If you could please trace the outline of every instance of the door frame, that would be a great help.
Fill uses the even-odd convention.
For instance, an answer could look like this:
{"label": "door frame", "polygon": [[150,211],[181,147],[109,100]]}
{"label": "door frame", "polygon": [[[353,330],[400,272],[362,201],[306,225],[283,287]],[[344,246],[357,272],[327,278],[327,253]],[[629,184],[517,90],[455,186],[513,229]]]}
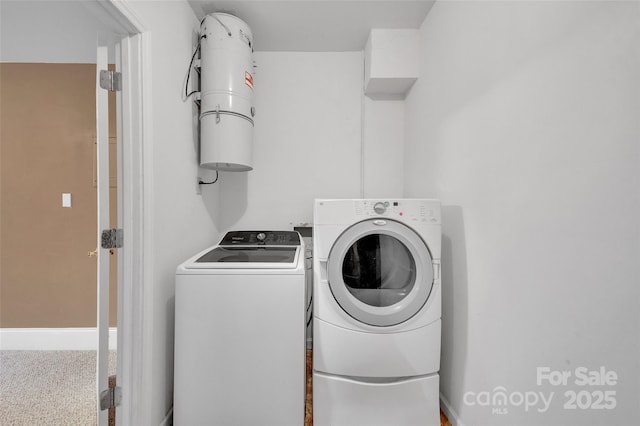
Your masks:
{"label": "door frame", "polygon": [[122,139],[122,149],[119,168],[122,192],[119,198],[122,203],[122,221],[119,225],[125,231],[121,258],[123,263],[119,265],[118,294],[118,321],[117,384],[122,390],[122,400],[117,409],[117,425],[133,425],[150,424],[151,390],[150,369],[152,364],[150,327],[151,321],[147,277],[152,276],[152,272],[144,257],[145,247],[151,247],[150,220],[144,220],[144,213],[149,211],[148,186],[151,180],[149,158],[144,156],[144,147],[148,145],[151,126],[149,111],[142,106],[149,105],[150,93],[145,83],[150,81],[151,73],[149,53],[150,33],[130,5],[129,0],[94,1],[91,6],[99,19],[123,28],[126,33],[120,37],[122,84],[122,114],[118,117]]}

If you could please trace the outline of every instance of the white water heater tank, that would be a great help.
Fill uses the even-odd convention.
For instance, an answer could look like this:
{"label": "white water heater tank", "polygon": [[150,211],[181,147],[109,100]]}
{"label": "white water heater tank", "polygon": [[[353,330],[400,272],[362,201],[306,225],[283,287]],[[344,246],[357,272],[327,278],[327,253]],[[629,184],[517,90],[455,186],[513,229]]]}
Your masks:
{"label": "white water heater tank", "polygon": [[251,31],[247,24],[235,16],[222,13],[214,13],[206,16],[201,23],[200,34],[201,83],[200,144],[200,166],[207,168],[225,171],[248,171],[253,169],[252,153],[254,118],[253,95],[253,40]]}

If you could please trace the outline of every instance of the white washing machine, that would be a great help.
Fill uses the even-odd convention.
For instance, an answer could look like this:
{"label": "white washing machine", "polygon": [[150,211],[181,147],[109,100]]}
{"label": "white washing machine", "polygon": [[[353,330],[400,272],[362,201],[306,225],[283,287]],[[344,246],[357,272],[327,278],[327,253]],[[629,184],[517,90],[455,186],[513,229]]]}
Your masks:
{"label": "white washing machine", "polygon": [[352,199],[348,200],[316,200],[314,208],[314,297],[313,414],[315,426],[389,426],[439,425],[439,377],[441,334],[441,292],[440,283],[441,217],[439,201],[422,199],[392,199],[384,200]]}
{"label": "white washing machine", "polygon": [[305,250],[304,243],[296,231],[240,231],[227,233],[219,244],[199,253],[179,266],[176,272],[175,314],[174,405],[174,425],[179,426],[208,425],[242,426],[253,425],[298,426],[304,424],[305,404],[305,338],[306,320]]}

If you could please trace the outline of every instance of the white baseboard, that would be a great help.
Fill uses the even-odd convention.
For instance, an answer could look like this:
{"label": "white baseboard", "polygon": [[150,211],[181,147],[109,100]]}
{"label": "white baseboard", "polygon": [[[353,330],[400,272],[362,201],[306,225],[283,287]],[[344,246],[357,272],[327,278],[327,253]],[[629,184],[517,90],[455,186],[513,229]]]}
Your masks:
{"label": "white baseboard", "polygon": [[460,420],[457,414],[453,409],[447,399],[446,399],[441,392],[440,394],[441,410],[443,411],[450,423],[454,426],[465,426]]}
{"label": "white baseboard", "polygon": [[[97,329],[89,327],[87,328],[0,328],[0,350],[95,350],[97,347]],[[109,328],[109,350],[117,350],[117,327]]]}

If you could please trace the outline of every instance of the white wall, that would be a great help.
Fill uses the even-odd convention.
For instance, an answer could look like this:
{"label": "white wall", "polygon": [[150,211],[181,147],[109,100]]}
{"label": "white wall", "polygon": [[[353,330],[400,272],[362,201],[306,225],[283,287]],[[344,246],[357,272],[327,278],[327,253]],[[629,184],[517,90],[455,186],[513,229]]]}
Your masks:
{"label": "white wall", "polygon": [[365,97],[364,102],[364,159],[363,163],[364,171],[364,198],[401,198],[403,193],[404,131],[404,118],[405,102],[400,100],[375,100]]}
{"label": "white wall", "polygon": [[144,424],[159,425],[173,405],[173,359],[175,272],[177,265],[198,251],[218,241],[219,232],[215,225],[219,214],[217,184],[203,187],[201,195],[197,193],[196,181],[198,174],[197,110],[191,101],[183,101],[185,77],[199,28],[199,22],[185,1],[146,2],[130,1],[128,5],[149,32],[150,44],[144,47],[150,66],[143,78],[144,89],[149,96],[143,106],[150,130],[144,150],[145,160],[145,210],[145,287],[149,292],[145,297],[145,333],[144,378],[149,393],[139,396],[145,406],[141,411],[147,415]]}
{"label": "white wall", "polygon": [[[640,424],[640,366],[640,218],[640,11],[638,2],[437,2],[422,25],[421,74],[406,103],[405,195],[409,197],[439,197],[443,204],[443,332],[441,392],[459,425],[583,425]],[[547,413],[507,404],[507,414],[492,414],[492,406],[470,405],[463,400],[478,401],[469,392],[493,391],[501,385],[507,394],[536,391],[554,395]],[[566,391],[607,391],[616,391],[616,409],[565,409]],[[615,386],[579,386],[574,383],[576,367],[601,368],[615,371],[619,378]],[[566,387],[536,383],[537,366],[573,372]]]}
{"label": "white wall", "polygon": [[403,186],[402,170],[403,162],[404,101],[376,101],[363,97],[363,52],[254,52],[254,59],[257,64],[255,98],[256,111],[254,145],[254,170],[247,173],[220,173],[220,200],[221,212],[218,229],[287,229],[294,225],[312,222],[312,207],[314,198],[400,197]]}
{"label": "white wall", "polygon": [[253,57],[257,65],[255,80],[255,101],[254,170],[247,173],[222,172],[220,178],[221,229],[290,229],[293,224],[312,223],[313,198],[358,198],[361,190],[361,138],[363,60],[361,52],[325,53],[282,52],[256,52]]}
{"label": "white wall", "polygon": [[[93,2],[64,1],[60,0],[1,0],[0,5],[0,17],[2,21],[0,28],[0,61],[18,63],[96,63],[96,49],[99,33],[102,44],[109,45],[113,38],[105,36],[112,31],[114,23],[105,24],[97,18],[98,8]],[[113,63],[114,53],[110,48],[109,57]]]}

